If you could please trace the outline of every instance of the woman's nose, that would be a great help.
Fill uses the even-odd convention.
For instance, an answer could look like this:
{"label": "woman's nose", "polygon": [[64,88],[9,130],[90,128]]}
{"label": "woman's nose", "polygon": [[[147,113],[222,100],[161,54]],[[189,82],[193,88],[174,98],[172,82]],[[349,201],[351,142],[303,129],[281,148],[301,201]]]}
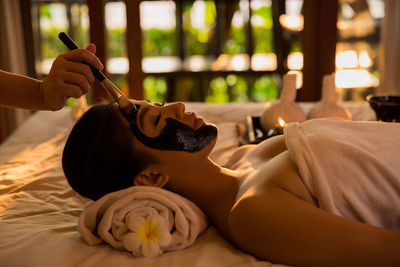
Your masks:
{"label": "woman's nose", "polygon": [[181,102],[178,102],[171,104],[167,106],[172,113],[179,119],[180,119],[184,118],[185,110],[185,104]]}

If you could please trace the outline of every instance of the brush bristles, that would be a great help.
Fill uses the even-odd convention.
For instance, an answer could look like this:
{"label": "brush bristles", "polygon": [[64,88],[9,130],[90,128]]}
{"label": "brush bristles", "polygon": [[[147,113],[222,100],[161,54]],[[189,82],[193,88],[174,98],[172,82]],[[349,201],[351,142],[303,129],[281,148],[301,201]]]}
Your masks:
{"label": "brush bristles", "polygon": [[136,109],[133,103],[128,100],[128,98],[122,96],[122,97],[119,98],[119,102],[120,108],[124,110],[127,113],[129,113]]}

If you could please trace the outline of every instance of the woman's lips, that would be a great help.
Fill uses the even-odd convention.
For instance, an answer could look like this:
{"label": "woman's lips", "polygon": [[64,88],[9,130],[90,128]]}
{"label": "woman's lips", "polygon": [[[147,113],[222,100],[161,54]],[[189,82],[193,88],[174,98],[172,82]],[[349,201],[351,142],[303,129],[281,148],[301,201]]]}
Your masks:
{"label": "woman's lips", "polygon": [[203,118],[199,116],[198,118],[195,114],[196,113],[192,113],[193,121],[193,129],[196,130],[201,127],[204,123],[204,119]]}

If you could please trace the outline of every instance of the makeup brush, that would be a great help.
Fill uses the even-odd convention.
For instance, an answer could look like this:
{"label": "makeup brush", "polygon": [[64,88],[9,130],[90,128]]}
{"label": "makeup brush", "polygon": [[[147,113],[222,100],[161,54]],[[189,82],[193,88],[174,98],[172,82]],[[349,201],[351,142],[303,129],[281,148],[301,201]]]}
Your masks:
{"label": "makeup brush", "polygon": [[[90,67],[92,71],[95,78],[97,79],[110,95],[114,101],[118,104],[120,108],[124,113],[125,117],[129,118],[129,115],[133,113],[136,109],[135,105],[131,102],[129,100],[122,92],[119,88],[114,85],[102,72],[96,69],[88,64],[84,62],[86,64]],[[79,49],[78,47],[70,37],[64,32],[60,32],[58,36],[61,41],[71,50]]]}

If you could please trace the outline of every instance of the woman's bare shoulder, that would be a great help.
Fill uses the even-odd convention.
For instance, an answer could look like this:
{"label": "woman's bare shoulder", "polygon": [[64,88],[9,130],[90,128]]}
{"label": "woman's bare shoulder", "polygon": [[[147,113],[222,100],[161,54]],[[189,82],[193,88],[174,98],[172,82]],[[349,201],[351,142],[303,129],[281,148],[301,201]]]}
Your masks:
{"label": "woman's bare shoulder", "polygon": [[245,145],[241,146],[234,151],[231,155],[229,159],[224,166],[224,167],[232,169],[234,165],[244,158],[247,153],[253,149],[256,145],[254,145],[248,144],[250,145]]}
{"label": "woman's bare shoulder", "polygon": [[231,155],[224,167],[231,168],[231,169],[237,167],[239,162],[244,161],[248,161],[254,167],[267,161],[284,151],[286,148],[283,135],[279,136],[276,136],[268,139],[258,144],[254,144],[244,145],[240,147],[235,151]]}
{"label": "woman's bare shoulder", "polygon": [[258,164],[256,169],[253,168],[248,171],[243,173],[239,180],[239,188],[236,200],[238,202],[247,198],[262,197],[268,197],[271,191],[277,190],[281,190],[315,206],[315,201],[300,178],[297,168],[294,162],[292,161],[288,151],[284,151],[263,164]]}

